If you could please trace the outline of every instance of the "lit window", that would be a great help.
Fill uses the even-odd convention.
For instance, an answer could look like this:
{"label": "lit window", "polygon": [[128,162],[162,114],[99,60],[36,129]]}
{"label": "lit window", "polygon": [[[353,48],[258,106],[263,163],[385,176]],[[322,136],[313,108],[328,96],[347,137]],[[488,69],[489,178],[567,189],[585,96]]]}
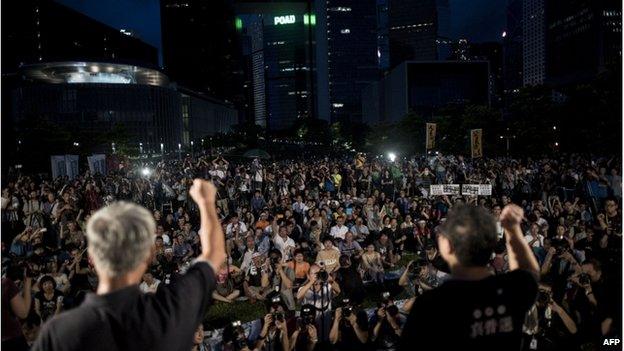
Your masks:
{"label": "lit window", "polygon": [[335,108],[341,108],[345,105],[342,103],[332,103],[332,106]]}

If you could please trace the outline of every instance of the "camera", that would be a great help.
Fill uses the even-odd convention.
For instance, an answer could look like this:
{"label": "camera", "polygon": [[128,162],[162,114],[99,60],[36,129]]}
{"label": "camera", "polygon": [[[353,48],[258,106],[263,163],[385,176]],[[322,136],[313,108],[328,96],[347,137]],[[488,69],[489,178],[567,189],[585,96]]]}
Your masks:
{"label": "camera", "polygon": [[247,347],[247,341],[242,324],[239,319],[231,323],[224,328],[222,338],[224,343],[231,343],[234,350],[241,350]]}
{"label": "camera", "polygon": [[278,321],[283,323],[285,320],[285,316],[283,312],[277,311],[275,312],[273,312],[272,315],[274,321]]}
{"label": "camera", "polygon": [[353,306],[351,306],[350,301],[350,299],[346,298],[342,300],[342,315],[345,317],[350,317],[353,312]]}
{"label": "camera", "polygon": [[540,290],[538,294],[538,296],[537,300],[540,305],[546,305],[551,301],[552,297],[550,291]]}
{"label": "camera", "polygon": [[302,306],[300,316],[300,323],[304,326],[311,325],[315,325],[316,309],[313,304],[312,306],[311,304],[307,304]]}
{"label": "camera", "polygon": [[561,239],[554,239],[551,241],[552,247],[556,248],[555,249],[555,253],[558,257],[559,256],[565,253],[569,250],[569,245],[565,240]]}
{"label": "camera", "polygon": [[270,257],[270,264],[273,266],[277,265],[281,263],[281,258],[279,256],[273,255],[271,256]]}
{"label": "camera", "polygon": [[589,275],[586,273],[581,273],[578,279],[580,284],[583,285],[587,285],[591,283],[591,279]]}
{"label": "camera", "polygon": [[381,301],[378,305],[378,308],[384,308],[388,306],[390,302],[390,292],[385,291],[387,292],[382,292],[381,297]]}
{"label": "camera", "polygon": [[322,269],[323,270],[318,271],[316,274],[318,280],[324,283],[328,281],[329,276],[328,272]]}

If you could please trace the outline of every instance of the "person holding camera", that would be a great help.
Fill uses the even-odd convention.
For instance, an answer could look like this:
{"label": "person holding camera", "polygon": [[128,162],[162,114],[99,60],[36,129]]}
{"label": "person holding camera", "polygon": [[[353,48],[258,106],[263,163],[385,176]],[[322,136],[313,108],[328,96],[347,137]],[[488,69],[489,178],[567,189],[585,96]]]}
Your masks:
{"label": "person holding camera", "polygon": [[527,315],[523,329],[524,333],[524,345],[523,350],[540,350],[573,349],[577,328],[576,324],[565,309],[559,304],[553,300],[552,289],[550,285],[544,283],[540,283],[538,297],[536,302]]}
{"label": "person holding camera", "polygon": [[262,328],[256,342],[255,347],[257,350],[270,351],[290,351],[290,341],[288,333],[288,312],[280,296],[274,293],[271,298],[268,313],[264,316]]}
{"label": "person holding camera", "polygon": [[259,349],[253,346],[251,342],[249,341],[241,322],[237,320],[225,326],[223,330],[222,337],[222,351],[259,351]]}
{"label": "person holding camera", "polygon": [[312,305],[308,304],[304,304],[301,308],[300,316],[297,322],[297,326],[290,338],[290,351],[313,351],[319,344],[317,328],[315,324],[316,318],[316,308]]}
{"label": "person holding camera", "polygon": [[382,350],[393,351],[398,349],[401,335],[407,319],[402,315],[399,312],[398,306],[394,305],[393,301],[389,300],[389,293],[386,292],[382,294],[383,298],[383,302],[378,307],[370,323],[374,325],[371,337],[375,350]]}
{"label": "person holding camera", "polygon": [[334,315],[334,319],[330,333],[329,340],[336,350],[356,350],[364,346],[368,340],[368,322],[366,312],[362,310],[356,311],[354,307],[350,305],[350,299],[343,300],[344,306],[336,308]]}
{"label": "person holding camera", "polygon": [[281,297],[289,310],[295,310],[295,300],[293,294],[292,287],[295,280],[295,274],[294,270],[288,267],[287,263],[283,263],[282,258],[282,252],[277,249],[272,249],[269,253],[267,265],[265,269],[266,273],[262,275],[262,285],[263,289],[272,289],[279,292]]}
{"label": "person holding camera", "polygon": [[516,205],[508,205],[503,209],[500,218],[505,234],[509,259],[510,273],[493,275],[488,265],[498,239],[495,218],[484,208],[458,204],[451,210],[437,237],[440,254],[449,265],[452,278],[437,288],[426,292],[415,301],[402,334],[400,350],[431,349],[519,350],[521,343],[523,322],[527,312],[534,303],[537,293],[537,281],[539,274],[539,266],[531,249],[525,240],[520,225],[524,217],[524,211]]}
{"label": "person holding camera", "polygon": [[610,287],[606,280],[600,262],[592,259],[583,263],[579,272],[571,276],[569,280],[573,285],[572,289],[567,295],[571,297],[570,305],[574,308],[579,320],[579,332],[582,343],[596,345],[604,338],[620,335],[621,325],[621,320],[615,306],[621,306],[621,290],[619,282]]}

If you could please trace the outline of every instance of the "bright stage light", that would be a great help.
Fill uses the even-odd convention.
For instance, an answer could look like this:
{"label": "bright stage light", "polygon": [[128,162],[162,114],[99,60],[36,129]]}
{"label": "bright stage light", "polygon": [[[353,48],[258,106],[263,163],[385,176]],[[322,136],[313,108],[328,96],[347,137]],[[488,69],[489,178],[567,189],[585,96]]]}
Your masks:
{"label": "bright stage light", "polygon": [[388,155],[388,159],[392,162],[394,162],[395,161],[397,156],[396,155],[395,153],[391,152],[389,152]]}

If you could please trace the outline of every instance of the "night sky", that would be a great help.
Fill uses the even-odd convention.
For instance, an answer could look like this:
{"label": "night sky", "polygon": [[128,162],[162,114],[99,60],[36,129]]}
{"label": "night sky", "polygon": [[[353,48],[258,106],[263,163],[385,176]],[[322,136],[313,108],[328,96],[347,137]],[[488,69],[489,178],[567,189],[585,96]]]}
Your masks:
{"label": "night sky", "polygon": [[[87,15],[118,29],[133,29],[141,39],[161,49],[160,17],[159,0],[56,0]],[[505,9],[507,0],[450,0],[451,10],[451,35],[455,38],[466,38],[473,42],[492,41],[498,41],[505,25]]]}

